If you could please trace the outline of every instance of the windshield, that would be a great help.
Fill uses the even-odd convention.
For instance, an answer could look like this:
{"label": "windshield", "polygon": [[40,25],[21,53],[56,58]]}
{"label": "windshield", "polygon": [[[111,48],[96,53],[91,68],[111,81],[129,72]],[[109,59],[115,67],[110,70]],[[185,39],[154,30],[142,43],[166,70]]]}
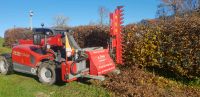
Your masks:
{"label": "windshield", "polygon": [[33,29],[33,33],[36,34],[44,34],[42,35],[47,34],[50,36],[53,35],[53,31],[49,29],[43,28],[35,28],[37,29]]}

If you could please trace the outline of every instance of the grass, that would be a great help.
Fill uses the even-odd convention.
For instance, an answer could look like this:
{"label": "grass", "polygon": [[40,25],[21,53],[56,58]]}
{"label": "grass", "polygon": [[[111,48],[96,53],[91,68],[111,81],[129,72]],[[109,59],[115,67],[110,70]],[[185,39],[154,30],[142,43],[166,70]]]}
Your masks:
{"label": "grass", "polygon": [[[19,73],[15,73],[10,75],[4,76],[6,75],[0,75],[0,97],[108,97],[112,95],[111,93],[107,91],[103,88],[99,86],[85,84],[85,83],[76,82],[66,83],[62,85],[54,85],[50,86],[48,85],[44,85],[38,82],[37,78],[33,76]],[[11,49],[3,47],[2,48],[2,44],[4,40],[1,37],[0,39],[0,53],[7,53],[11,51]]]}
{"label": "grass", "polygon": [[48,85],[44,85],[40,83],[32,77],[18,74],[11,74],[13,75],[3,76],[5,75],[0,75],[0,97],[85,97],[107,97],[111,95],[106,91],[103,88],[91,85],[83,84],[84,83],[75,82],[67,83],[63,85],[54,85],[50,86]]}

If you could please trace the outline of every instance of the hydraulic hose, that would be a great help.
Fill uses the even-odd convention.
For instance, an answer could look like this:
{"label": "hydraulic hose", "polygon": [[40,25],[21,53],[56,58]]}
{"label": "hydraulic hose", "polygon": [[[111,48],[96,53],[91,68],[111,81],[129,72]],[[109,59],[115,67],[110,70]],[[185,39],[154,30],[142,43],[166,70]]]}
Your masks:
{"label": "hydraulic hose", "polygon": [[73,69],[75,64],[76,63],[77,63],[86,59],[86,57],[82,57],[80,58],[79,58],[73,62],[70,66],[70,72],[72,75],[76,75],[81,73],[81,71],[76,72],[75,73]]}

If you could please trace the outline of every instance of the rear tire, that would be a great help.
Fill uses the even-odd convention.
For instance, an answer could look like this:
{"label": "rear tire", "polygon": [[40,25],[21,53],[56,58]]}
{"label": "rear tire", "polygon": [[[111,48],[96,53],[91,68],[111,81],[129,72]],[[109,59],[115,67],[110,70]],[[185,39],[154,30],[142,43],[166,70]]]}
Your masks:
{"label": "rear tire", "polygon": [[53,62],[48,62],[50,61],[46,62],[42,62],[42,64],[40,64],[38,71],[38,76],[39,80],[41,83],[51,85],[55,83],[56,81],[56,70],[55,63]]}
{"label": "rear tire", "polygon": [[1,56],[0,57],[0,73],[4,75],[5,75],[9,74],[12,70],[12,68],[11,63],[8,62],[5,57]]}

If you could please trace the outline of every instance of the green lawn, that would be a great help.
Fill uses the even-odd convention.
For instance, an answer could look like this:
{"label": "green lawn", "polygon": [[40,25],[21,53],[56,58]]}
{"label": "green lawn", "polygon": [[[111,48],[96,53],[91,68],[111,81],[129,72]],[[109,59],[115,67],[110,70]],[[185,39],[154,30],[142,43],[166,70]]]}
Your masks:
{"label": "green lawn", "polygon": [[[75,82],[68,83],[61,85],[54,85],[50,86],[48,85],[44,85],[38,82],[37,77],[32,76],[30,75],[26,75],[18,73],[15,73],[10,75],[4,76],[6,75],[0,75],[0,97],[108,97],[112,95],[112,94],[107,91],[103,88],[99,86],[84,84],[85,83]],[[11,50],[2,46],[3,39],[0,39],[0,53],[10,52]]]}
{"label": "green lawn", "polygon": [[3,76],[5,75],[0,75],[0,97],[108,97],[111,95],[107,92],[106,92],[103,88],[91,85],[83,84],[84,83],[75,82],[67,83],[63,85],[54,85],[50,86],[48,85],[44,85],[40,83],[35,79],[31,77],[24,76],[19,74],[11,74],[13,75]]}

